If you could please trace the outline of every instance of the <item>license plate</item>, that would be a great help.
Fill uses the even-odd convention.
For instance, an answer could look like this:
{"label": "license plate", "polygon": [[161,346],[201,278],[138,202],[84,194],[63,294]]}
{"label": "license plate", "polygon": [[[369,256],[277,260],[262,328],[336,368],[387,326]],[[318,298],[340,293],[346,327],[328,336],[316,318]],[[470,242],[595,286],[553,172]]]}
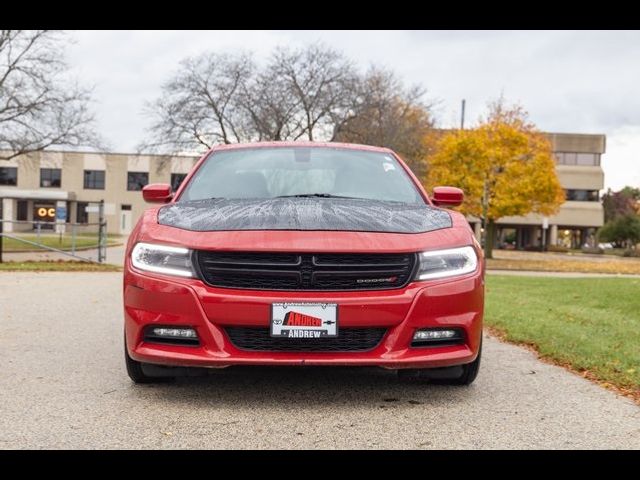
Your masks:
{"label": "license plate", "polygon": [[311,339],[325,337],[336,337],[338,334],[338,329],[337,304],[327,303],[273,303],[272,308],[270,333],[272,337],[299,338],[306,338]]}

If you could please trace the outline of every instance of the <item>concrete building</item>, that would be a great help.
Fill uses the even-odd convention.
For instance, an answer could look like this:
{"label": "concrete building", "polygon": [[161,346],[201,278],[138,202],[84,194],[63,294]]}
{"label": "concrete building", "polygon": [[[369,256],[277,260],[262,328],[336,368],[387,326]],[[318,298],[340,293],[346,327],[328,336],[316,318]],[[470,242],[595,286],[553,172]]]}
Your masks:
{"label": "concrete building", "polygon": [[[85,208],[104,199],[108,233],[128,234],[146,206],[140,191],[148,183],[171,183],[175,189],[198,159],[197,157],[174,157],[159,155],[138,155],[48,151],[28,155],[5,162],[0,162],[0,196],[3,219],[26,221],[41,220],[53,226],[57,209],[65,214],[68,223],[97,223],[97,213],[87,213]],[[578,247],[591,240],[597,228],[603,225],[604,214],[598,193],[604,188],[604,174],[599,162],[605,151],[605,135],[549,133],[557,159],[557,170],[561,183],[566,190],[567,200],[556,215],[547,219],[532,214],[524,217],[505,217],[498,222],[498,244],[512,248],[537,248],[544,241],[546,245],[562,245]],[[33,224],[4,224],[5,231],[30,230]],[[481,227],[478,219],[469,219],[479,237]]]}
{"label": "concrete building", "polygon": [[[30,221],[41,220],[52,229],[55,222],[56,210],[64,212],[67,223],[94,223],[98,221],[98,213],[85,211],[87,206],[94,206],[103,199],[108,234],[128,234],[148,204],[144,203],[140,189],[148,183],[171,183],[176,188],[195,163],[199,157],[175,157],[161,155],[103,154],[99,153],[46,151],[15,158],[9,161],[0,161],[0,184],[1,218],[16,221]],[[27,231],[35,228],[29,223],[20,224],[4,223],[4,231]]]}
{"label": "concrete building", "polygon": [[[604,224],[604,212],[599,193],[604,187],[604,173],[601,167],[601,157],[606,151],[606,135],[558,133],[549,133],[548,136],[551,141],[556,158],[556,170],[561,184],[565,190],[566,201],[557,214],[546,219],[539,215],[532,214],[516,217],[504,217],[498,221],[497,246],[521,249],[531,248],[536,249],[542,246],[556,245],[571,248],[579,248],[586,244],[593,246],[595,242],[595,232]],[[476,221],[475,228],[478,235],[480,226]]]}

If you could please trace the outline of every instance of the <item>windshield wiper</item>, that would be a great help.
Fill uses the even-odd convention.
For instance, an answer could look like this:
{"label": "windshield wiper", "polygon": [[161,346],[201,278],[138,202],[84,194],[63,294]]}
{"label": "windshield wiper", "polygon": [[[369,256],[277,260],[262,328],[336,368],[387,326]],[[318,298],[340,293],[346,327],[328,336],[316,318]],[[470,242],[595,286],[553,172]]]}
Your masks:
{"label": "windshield wiper", "polygon": [[357,199],[363,199],[360,197],[356,197],[336,195],[328,193],[307,193],[303,194],[284,195],[273,197],[276,198],[307,198],[311,197],[322,198],[334,198]]}

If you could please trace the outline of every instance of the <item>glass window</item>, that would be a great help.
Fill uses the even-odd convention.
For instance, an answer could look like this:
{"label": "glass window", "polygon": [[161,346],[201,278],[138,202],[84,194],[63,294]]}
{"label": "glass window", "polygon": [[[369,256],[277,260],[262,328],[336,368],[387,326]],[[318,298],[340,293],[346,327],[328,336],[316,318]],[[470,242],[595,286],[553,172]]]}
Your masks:
{"label": "glass window", "polygon": [[177,191],[181,184],[184,180],[188,174],[174,173],[172,174],[171,175],[171,184],[172,190],[173,192]]}
{"label": "glass window", "polygon": [[566,165],[575,165],[576,163],[576,153],[570,152],[567,152],[563,153],[563,164]]}
{"label": "glass window", "polygon": [[89,204],[86,202],[77,202],[76,221],[78,223],[88,223],[88,213],[86,212],[86,208]]}
{"label": "glass window", "polygon": [[0,167],[0,185],[15,186],[17,185],[17,167]]}
{"label": "glass window", "polygon": [[592,166],[597,165],[596,160],[596,155],[592,153],[578,153],[577,156],[577,165],[579,165]]}
{"label": "glass window", "polygon": [[84,170],[84,189],[105,189],[105,171],[99,170]]}
{"label": "glass window", "polygon": [[132,209],[131,205],[129,204],[122,204],[121,206],[121,210],[124,211],[131,211]]}
{"label": "glass window", "polygon": [[211,154],[190,180],[179,200],[195,200],[213,198],[273,198],[283,196],[310,195],[316,194],[423,204],[424,200],[404,169],[391,154],[340,148],[275,147],[271,148],[239,149],[218,152]]}
{"label": "glass window", "polygon": [[128,172],[127,177],[127,190],[132,191],[138,191],[142,190],[142,188],[148,184],[148,172]]}
{"label": "glass window", "polygon": [[555,152],[557,164],[564,165],[572,165],[595,166],[600,166],[600,154],[596,153],[586,153],[564,152]]}
{"label": "glass window", "polygon": [[599,201],[599,190],[586,190],[570,189],[566,191],[566,200],[571,201],[592,201],[596,202]]}
{"label": "glass window", "polygon": [[17,218],[16,216],[17,221],[27,221],[28,219],[28,201],[26,200],[18,200],[17,203]]}
{"label": "glass window", "polygon": [[53,168],[40,168],[40,187],[55,187],[59,188],[61,185],[61,169]]}

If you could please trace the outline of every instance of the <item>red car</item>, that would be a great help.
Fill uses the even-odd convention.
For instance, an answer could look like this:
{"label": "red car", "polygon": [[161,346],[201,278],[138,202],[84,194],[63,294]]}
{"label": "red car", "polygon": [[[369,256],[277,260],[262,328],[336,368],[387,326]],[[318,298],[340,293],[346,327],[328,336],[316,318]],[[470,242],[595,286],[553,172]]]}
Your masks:
{"label": "red car", "polygon": [[397,370],[400,376],[422,377],[448,383],[469,385],[476,377],[480,365],[484,295],[484,264],[481,250],[464,215],[446,208],[461,204],[463,192],[453,187],[437,187],[431,199],[405,163],[390,149],[335,143],[276,142],[217,146],[203,156],[174,195],[167,184],[151,184],[143,189],[144,200],[163,204],[146,210],[131,234],[126,251],[124,278],[125,348],[127,372],[137,384],[205,370],[199,367],[217,368],[238,365],[376,366]]}

